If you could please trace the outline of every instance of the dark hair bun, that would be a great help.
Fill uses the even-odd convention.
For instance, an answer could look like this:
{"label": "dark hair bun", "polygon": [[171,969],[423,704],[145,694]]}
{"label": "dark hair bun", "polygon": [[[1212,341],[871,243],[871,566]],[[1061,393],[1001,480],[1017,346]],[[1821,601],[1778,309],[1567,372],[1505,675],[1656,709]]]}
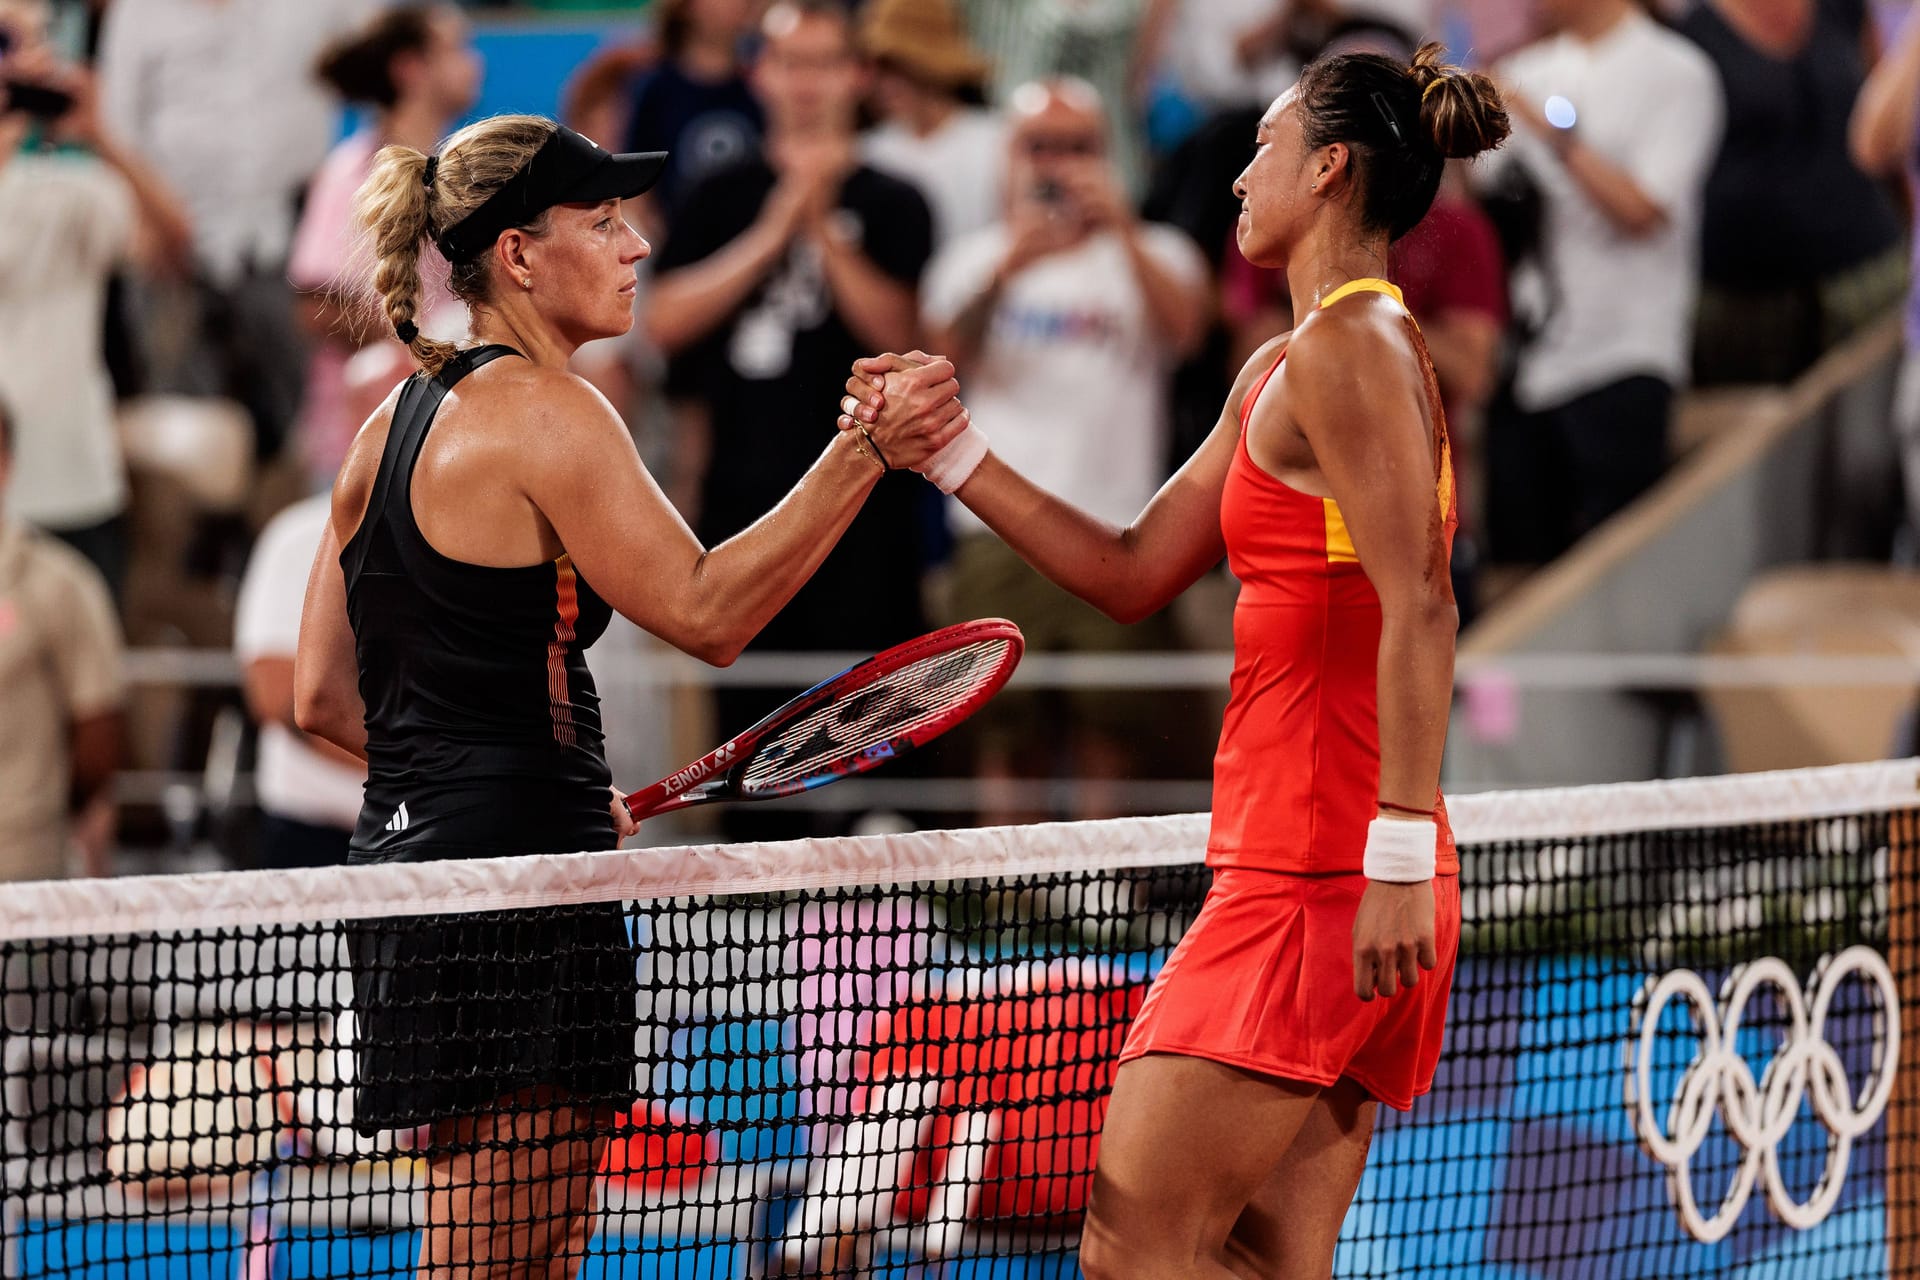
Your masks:
{"label": "dark hair bun", "polygon": [[367,24],[332,43],[316,58],[315,74],[350,103],[390,108],[398,102],[399,90],[392,77],[392,61],[398,54],[424,52],[432,38],[432,6],[428,4],[405,4],[384,11]]}
{"label": "dark hair bun", "polygon": [[1412,60],[1410,72],[1421,93],[1419,119],[1440,153],[1449,159],[1472,157],[1500,146],[1510,134],[1510,122],[1497,87],[1487,76],[1442,63],[1444,49],[1438,42],[1422,45]]}

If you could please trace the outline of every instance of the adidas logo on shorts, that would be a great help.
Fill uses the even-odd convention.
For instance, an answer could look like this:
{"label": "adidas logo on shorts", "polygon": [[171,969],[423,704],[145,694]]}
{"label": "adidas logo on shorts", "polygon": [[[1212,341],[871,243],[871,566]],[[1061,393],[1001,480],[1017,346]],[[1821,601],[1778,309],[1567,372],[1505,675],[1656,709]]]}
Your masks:
{"label": "adidas logo on shorts", "polygon": [[410,827],[410,818],[406,803],[402,802],[385,826],[385,830],[391,832],[404,832]]}

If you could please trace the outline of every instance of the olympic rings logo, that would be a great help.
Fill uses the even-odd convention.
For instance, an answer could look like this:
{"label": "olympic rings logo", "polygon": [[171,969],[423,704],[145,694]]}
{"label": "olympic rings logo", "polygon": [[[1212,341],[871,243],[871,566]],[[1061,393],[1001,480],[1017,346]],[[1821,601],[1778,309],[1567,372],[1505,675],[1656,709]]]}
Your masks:
{"label": "olympic rings logo", "polygon": [[[1852,1143],[1876,1124],[1889,1102],[1899,1057],[1900,1017],[1896,981],[1885,960],[1870,947],[1856,945],[1819,962],[1804,995],[1792,969],[1773,956],[1740,966],[1728,977],[1718,1006],[1698,973],[1680,969],[1648,982],[1636,1000],[1626,1099],[1642,1148],[1669,1171],[1669,1183],[1683,1228],[1699,1242],[1715,1243],[1729,1234],[1759,1182],[1775,1215],[1791,1228],[1806,1230],[1825,1220],[1837,1201],[1846,1178]],[[1842,980],[1855,975],[1879,988],[1881,1008],[1876,1019],[1871,1070],[1857,1105],[1840,1055],[1826,1039],[1826,1019]],[[1663,1010],[1677,998],[1689,1002],[1702,1047],[1684,1071],[1664,1125],[1654,1115],[1651,1084],[1656,1038]],[[1795,1201],[1781,1174],[1779,1147],[1809,1095],[1814,1116],[1829,1132],[1827,1157],[1819,1183],[1806,1201]],[[1743,1152],[1740,1167],[1715,1214],[1704,1217],[1695,1197],[1689,1163],[1704,1144],[1717,1111]],[[1788,1022],[1775,1055],[1758,1081],[1735,1043],[1749,999],[1764,986],[1777,991]]]}

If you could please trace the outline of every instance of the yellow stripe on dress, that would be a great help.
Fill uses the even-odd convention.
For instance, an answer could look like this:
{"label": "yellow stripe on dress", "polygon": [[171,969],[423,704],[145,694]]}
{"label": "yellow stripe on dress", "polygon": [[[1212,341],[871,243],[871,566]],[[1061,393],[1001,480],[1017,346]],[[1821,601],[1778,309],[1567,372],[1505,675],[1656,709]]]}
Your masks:
{"label": "yellow stripe on dress", "polygon": [[1323,498],[1325,527],[1326,554],[1329,563],[1360,563],[1355,551],[1341,511],[1333,498]]}
{"label": "yellow stripe on dress", "polygon": [[1381,293],[1392,298],[1403,310],[1407,310],[1403,293],[1398,287],[1383,279],[1367,277],[1355,279],[1337,288],[1323,298],[1319,309],[1325,309],[1347,297],[1363,292]]}
{"label": "yellow stripe on dress", "polygon": [[[1323,498],[1327,560],[1330,564],[1360,563],[1341,511],[1333,498]],[[1437,493],[1443,521],[1450,515],[1454,498],[1454,479],[1449,450],[1443,450],[1441,469],[1437,485]]]}

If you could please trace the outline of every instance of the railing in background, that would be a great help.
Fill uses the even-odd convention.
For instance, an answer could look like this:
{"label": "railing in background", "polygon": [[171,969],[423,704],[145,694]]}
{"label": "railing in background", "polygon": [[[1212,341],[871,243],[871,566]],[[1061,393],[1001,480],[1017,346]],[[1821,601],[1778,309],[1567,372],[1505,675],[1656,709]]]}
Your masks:
{"label": "railing in background", "polygon": [[[1679,461],[1659,486],[1496,605],[1459,642],[1463,669],[1483,661],[1507,664],[1571,654],[1630,662],[1644,655],[1684,655],[1700,649],[1727,620],[1740,593],[1758,573],[1773,567],[1845,555],[1832,536],[1847,521],[1850,491],[1886,481],[1892,461],[1891,392],[1901,346],[1901,319],[1891,315],[1831,353],[1793,385],[1760,400],[1750,415],[1723,428]],[[1540,688],[1521,717],[1493,716],[1505,732],[1486,734],[1471,699],[1457,706],[1449,751],[1448,784],[1465,789],[1631,780],[1669,772],[1712,771],[1716,762],[1675,746],[1673,702],[1648,696],[1650,684],[1569,681],[1557,689]]]}
{"label": "railing in background", "polygon": [[[1761,688],[1785,685],[1906,686],[1920,679],[1920,658],[1794,657],[1574,651],[1461,655],[1455,667],[1461,688],[1496,679],[1525,690],[1673,691],[1712,688]],[[1225,691],[1232,664],[1230,652],[1175,652],[1100,655],[1035,653],[1024,658],[1009,685],[1016,688],[1093,688]],[[811,684],[870,655],[822,652],[818,653],[743,655],[731,668],[714,668],[671,652],[620,678],[628,682],[663,688],[772,688]],[[240,668],[231,655],[217,651],[182,649],[138,649],[127,653],[128,679],[134,684],[238,689]]]}
{"label": "railing in background", "polygon": [[[1712,690],[1762,690],[1780,688],[1883,689],[1905,696],[1920,684],[1920,658],[1721,656],[1682,653],[1524,652],[1497,655],[1465,652],[1457,664],[1459,716],[1451,750],[1477,752],[1488,742],[1523,737],[1536,718],[1563,698],[1660,696],[1700,715],[1692,695]],[[614,728],[621,724],[619,709],[635,692],[805,686],[865,657],[856,653],[747,654],[730,668],[716,669],[667,649],[594,658]],[[1163,690],[1225,694],[1232,658],[1224,651],[1101,655],[1034,654],[1025,658],[1012,683],[1015,688]],[[982,782],[969,777],[899,778],[880,773],[771,805],[820,811],[916,810],[963,814],[982,807]],[[217,733],[208,773],[157,770],[126,773],[118,793],[128,803],[162,804],[182,786],[211,786],[236,804],[251,804],[250,780],[233,764],[240,745],[230,730]],[[240,675],[230,654],[192,649],[142,649],[128,653],[128,675],[134,685],[236,690]],[[1194,779],[1137,779],[1126,783],[1124,801],[1134,813],[1203,811],[1209,804],[1210,784]],[[1021,783],[995,783],[995,799],[1040,812],[1073,813],[1081,781],[1062,778]],[[1572,785],[1591,780],[1574,770],[1564,776],[1527,779],[1538,785]],[[1659,758],[1649,752],[1638,776],[1656,776]],[[1554,731],[1577,739],[1584,726],[1571,720]],[[1453,782],[1454,790],[1489,789]]]}

